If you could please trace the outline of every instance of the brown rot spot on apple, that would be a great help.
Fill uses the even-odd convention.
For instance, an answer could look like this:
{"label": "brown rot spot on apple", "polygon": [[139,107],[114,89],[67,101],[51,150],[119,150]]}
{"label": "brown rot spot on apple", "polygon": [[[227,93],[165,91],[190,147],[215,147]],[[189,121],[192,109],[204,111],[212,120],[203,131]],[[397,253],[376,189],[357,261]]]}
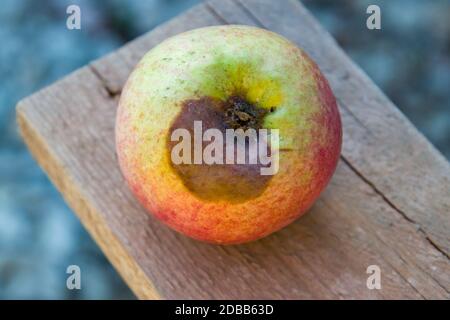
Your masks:
{"label": "brown rot spot on apple", "polygon": [[[261,168],[269,166],[261,164],[259,160],[252,164],[249,160],[249,139],[245,143],[245,164],[227,164],[225,159],[226,151],[225,138],[227,129],[240,129],[244,130],[251,129],[262,129],[263,120],[268,111],[254,105],[237,95],[233,95],[225,101],[210,97],[204,97],[183,101],[181,110],[173,122],[167,138],[167,149],[171,160],[172,150],[180,141],[171,141],[172,133],[177,129],[186,129],[190,134],[190,150],[191,162],[178,164],[170,161],[172,168],[180,178],[187,189],[198,198],[207,201],[217,201],[222,200],[234,203],[240,203],[260,196],[267,186],[272,176],[268,175],[261,175]],[[202,135],[208,129],[217,129],[222,133],[223,139],[222,153],[224,161],[220,163],[207,164],[203,161],[199,164],[194,164],[194,147],[196,139],[194,121],[202,121]],[[202,150],[216,140],[212,137],[211,141],[201,141]],[[234,160],[236,157],[236,147],[234,153]],[[270,146],[267,153],[270,155]]]}
{"label": "brown rot spot on apple", "polygon": [[264,117],[268,112],[264,109],[255,107],[253,104],[251,104],[244,99],[238,96],[232,96],[224,103],[225,113],[225,122],[229,128],[236,129],[241,129],[246,130],[250,128],[257,129],[255,130],[262,128],[262,122]]}

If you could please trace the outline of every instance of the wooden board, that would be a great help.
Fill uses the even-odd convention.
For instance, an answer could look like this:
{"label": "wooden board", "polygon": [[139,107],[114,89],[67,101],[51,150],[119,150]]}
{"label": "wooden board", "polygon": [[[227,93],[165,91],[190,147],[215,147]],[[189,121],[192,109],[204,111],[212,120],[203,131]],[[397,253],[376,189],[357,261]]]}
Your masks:
{"label": "wooden board", "polygon": [[[75,72],[51,86],[21,101],[17,108],[17,117],[21,132],[30,150],[112,263],[139,298],[192,299],[281,298],[288,299],[383,298],[450,299],[450,165],[373,83],[345,54],[330,36],[300,3],[292,1],[248,0],[213,0],[201,4],[182,15],[148,33],[109,55]],[[129,73],[145,52],[169,36],[194,28],[218,24],[248,24],[270,29],[285,36],[305,49],[319,65],[327,77],[338,100],[344,127],[344,142],[341,160],[330,184],[312,209],[303,217],[283,230],[257,242],[235,246],[214,246],[189,239],[171,230],[146,213],[130,193],[119,170],[114,147],[114,121],[118,97]],[[369,290],[366,286],[368,266],[374,264],[381,268],[381,290]]]}

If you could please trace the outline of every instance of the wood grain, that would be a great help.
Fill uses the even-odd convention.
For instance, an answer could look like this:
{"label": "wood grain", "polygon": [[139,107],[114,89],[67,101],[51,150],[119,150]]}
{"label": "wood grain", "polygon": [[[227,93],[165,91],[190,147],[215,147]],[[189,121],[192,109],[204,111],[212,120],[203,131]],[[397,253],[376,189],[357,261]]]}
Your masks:
{"label": "wood grain", "polygon": [[[225,1],[213,0],[200,5],[132,42],[115,52],[79,70],[53,85],[20,102],[17,108],[18,122],[23,136],[32,153],[105,253],[138,297],[145,299],[212,298],[216,299],[259,298],[310,299],[361,298],[378,299],[385,298],[450,299],[449,226],[450,165],[411,124],[358,67],[352,62],[300,3],[292,1]],[[167,228],[144,211],[127,188],[118,167],[114,147],[114,120],[118,97],[129,73],[145,52],[169,36],[197,27],[226,23],[250,24],[270,29],[284,35],[305,49],[319,65],[329,80],[339,102],[344,126],[344,145],[342,159],[330,184],[313,208],[305,216],[281,231],[257,242],[236,246],[214,246],[189,239]],[[379,265],[382,272],[382,290],[368,290],[366,286],[366,268],[373,264]]]}

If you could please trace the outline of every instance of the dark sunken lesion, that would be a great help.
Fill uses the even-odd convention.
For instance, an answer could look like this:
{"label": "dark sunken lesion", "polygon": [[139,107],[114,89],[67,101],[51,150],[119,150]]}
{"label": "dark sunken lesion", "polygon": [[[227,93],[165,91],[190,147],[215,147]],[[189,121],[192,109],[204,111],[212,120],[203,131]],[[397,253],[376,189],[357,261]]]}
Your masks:
{"label": "dark sunken lesion", "polygon": [[[171,162],[172,167],[182,180],[185,186],[198,198],[209,201],[223,200],[234,203],[239,203],[259,196],[266,188],[272,176],[265,176],[260,174],[261,164],[250,164],[244,164],[184,164],[176,165]],[[172,142],[170,138],[173,131],[179,128],[186,128],[191,133],[191,155],[193,155],[194,141],[194,121],[202,121],[203,131],[212,128],[220,129],[225,139],[225,129],[241,129],[245,130],[252,128],[257,130],[262,128],[263,120],[268,111],[249,103],[239,96],[233,96],[225,101],[210,97],[205,97],[184,101],[180,112],[172,124],[167,141],[169,157],[174,146],[180,142]],[[211,142],[203,142],[203,149]],[[246,153],[248,159],[248,143],[246,143]],[[225,157],[225,146],[222,153]]]}
{"label": "dark sunken lesion", "polygon": [[262,128],[262,124],[264,117],[268,112],[264,109],[255,107],[254,105],[248,102],[244,99],[238,96],[232,96],[224,103],[225,109],[225,122],[228,127],[234,129],[243,129],[244,131],[250,128],[258,130],[258,129]]}

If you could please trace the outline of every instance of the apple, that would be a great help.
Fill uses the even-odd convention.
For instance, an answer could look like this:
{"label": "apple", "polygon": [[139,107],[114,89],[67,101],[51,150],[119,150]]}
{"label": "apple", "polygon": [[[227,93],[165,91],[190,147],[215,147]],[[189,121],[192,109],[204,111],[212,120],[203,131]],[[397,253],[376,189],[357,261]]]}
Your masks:
{"label": "apple", "polygon": [[[308,210],[326,186],[335,170],[340,153],[342,141],[341,121],[335,98],[324,75],[305,52],[283,37],[270,31],[248,26],[231,25],[200,28],[180,34],[166,40],[148,52],[137,65],[127,81],[120,99],[116,121],[116,147],[121,171],[135,196],[149,212],[172,228],[190,237],[216,244],[238,244],[262,238],[286,226]],[[247,132],[269,132],[268,138],[277,137],[276,141],[268,140],[266,156],[272,163],[263,162],[261,156],[257,162],[250,163],[248,154],[243,162],[220,162],[218,158],[228,150],[224,142],[230,130],[235,130],[237,137]],[[267,168],[277,160],[277,165],[272,174],[261,174],[263,168]],[[260,134],[244,140],[244,150],[249,151],[251,139],[262,139]],[[214,156],[216,161],[205,161],[204,155]],[[179,146],[183,138],[186,145]],[[240,151],[233,150],[233,157]]]}

